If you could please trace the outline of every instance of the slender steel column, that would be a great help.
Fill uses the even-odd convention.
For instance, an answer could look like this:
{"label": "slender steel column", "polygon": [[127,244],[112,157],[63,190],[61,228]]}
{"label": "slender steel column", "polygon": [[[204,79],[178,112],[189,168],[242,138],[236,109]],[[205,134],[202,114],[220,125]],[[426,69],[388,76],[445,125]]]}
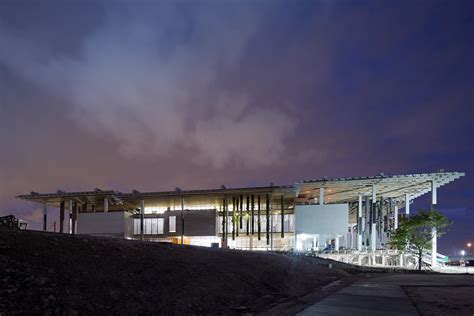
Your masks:
{"label": "slender steel column", "polygon": [[398,229],[398,212],[399,214],[398,206],[399,205],[395,204],[394,211],[394,228],[395,230]]}
{"label": "slender steel column", "polygon": [[378,214],[378,238],[380,242],[380,244],[384,243],[384,219],[383,221],[384,215],[384,201],[383,197],[380,197],[380,202]]}
{"label": "slender steel column", "polygon": [[69,200],[68,218],[68,230],[69,234],[72,234],[72,219],[73,205],[73,201],[71,200]]}
{"label": "slender steel column", "polygon": [[141,200],[140,213],[140,239],[143,240],[144,240],[144,221],[145,205],[145,201],[143,200]]}
{"label": "slender steel column", "polygon": [[226,246],[227,246],[228,231],[228,203],[227,196],[226,196],[224,201],[225,207],[225,230]]}
{"label": "slender steel column", "polygon": [[226,230],[227,222],[226,203],[226,199],[224,196],[223,201],[223,217],[222,221],[223,231],[222,238],[223,236],[223,243],[225,249],[227,246],[227,242],[226,242],[227,237]]}
{"label": "slender steel column", "polygon": [[[437,265],[436,256],[437,258],[437,229],[436,227],[432,227],[432,247],[431,251],[432,261],[432,267],[436,267]],[[434,178],[431,183],[432,195],[432,196],[431,210],[434,210],[435,206],[437,203],[437,186],[436,181]]]}
{"label": "slender steel column", "polygon": [[371,207],[372,218],[371,223],[372,228],[371,231],[371,248],[373,253],[374,253],[376,249],[377,227],[376,220],[377,202],[376,200],[372,200]]}
{"label": "slender steel column", "polygon": [[184,238],[185,230],[184,213],[184,197],[181,197],[181,245],[184,245]]}
{"label": "slender steel column", "polygon": [[281,238],[284,238],[284,197],[285,196],[281,195]]}
{"label": "slender steel column", "polygon": [[239,231],[241,227],[241,214],[239,211],[240,202],[240,198],[238,197],[236,197],[236,203],[234,211],[236,214],[236,219],[235,224],[236,228],[235,229],[236,233],[236,237],[240,236],[239,235]]}
{"label": "slender steel column", "polygon": [[239,219],[240,229],[243,229],[243,195],[240,195],[240,217]]}
{"label": "slender steel column", "polygon": [[363,231],[364,229],[364,245],[367,247],[369,243],[368,241],[369,239],[370,227],[370,218],[371,220],[370,213],[370,204],[371,206],[370,200],[368,195],[367,197],[366,195],[364,204],[365,208],[364,226]]}
{"label": "slender steel column", "polygon": [[270,205],[269,196],[267,193],[266,198],[266,240],[268,246],[270,243]]}
{"label": "slender steel column", "polygon": [[232,197],[232,240],[235,240],[235,234],[236,220],[235,216],[236,212],[236,202],[235,197]]}
{"label": "slender steel column", "polygon": [[107,197],[105,198],[104,199],[104,212],[108,212],[109,210],[109,202]]}
{"label": "slender steel column", "polygon": [[261,220],[260,215],[261,217],[261,200],[260,195],[258,195],[257,200],[258,201],[257,212],[258,219],[257,220],[257,228],[258,240],[261,240]]}
{"label": "slender steel column", "polygon": [[77,215],[77,211],[78,205],[77,207],[77,202],[73,202],[72,213],[72,233],[73,235],[76,234],[76,227]]}
{"label": "slender steel column", "polygon": [[248,195],[246,198],[246,234],[249,235],[249,230],[250,218],[249,214],[250,206],[250,199]]}
{"label": "slender steel column", "polygon": [[43,231],[47,231],[47,205],[45,202],[43,205]]}
{"label": "slender steel column", "polygon": [[362,195],[359,195],[358,198],[358,221],[357,230],[358,234],[357,243],[357,250],[360,251],[362,250]]}
{"label": "slender steel column", "polygon": [[222,228],[222,241],[224,241],[225,229],[225,198],[223,198],[222,201],[222,224],[221,222]]}
{"label": "slender steel column", "polygon": [[64,223],[65,205],[65,201],[61,201],[60,204],[60,221],[59,226],[60,233],[64,233]]}
{"label": "slender steel column", "polygon": [[254,199],[254,195],[251,195],[251,233],[253,236],[255,232],[254,225],[254,201],[255,203]]}
{"label": "slender steel column", "polygon": [[431,182],[432,198],[432,208],[434,208],[434,204],[435,206],[437,203],[437,184],[435,179],[434,178]]}
{"label": "slender steel column", "polygon": [[365,201],[365,212],[364,231],[364,243],[366,247],[369,245],[369,235],[371,232],[371,204],[369,196],[366,196]]}
{"label": "slender steel column", "polygon": [[405,212],[407,217],[409,216],[410,212],[410,197],[408,193],[406,193],[405,196]]}

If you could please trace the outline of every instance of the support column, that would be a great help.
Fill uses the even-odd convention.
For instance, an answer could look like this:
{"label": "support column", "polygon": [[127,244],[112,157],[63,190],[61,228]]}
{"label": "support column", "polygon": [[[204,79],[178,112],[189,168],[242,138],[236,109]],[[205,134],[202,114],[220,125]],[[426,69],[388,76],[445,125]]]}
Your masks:
{"label": "support column", "polygon": [[324,205],[324,187],[321,187],[319,193],[319,205]]}
{"label": "support column", "polygon": [[253,236],[255,232],[254,225],[255,224],[254,217],[254,195],[251,195],[251,233]]}
{"label": "support column", "polygon": [[104,212],[108,212],[109,210],[109,203],[108,198],[104,198]]}
{"label": "support column", "polygon": [[74,236],[76,234],[76,230],[77,226],[76,227],[77,217],[77,202],[73,202],[72,215],[72,226],[71,231]]}
{"label": "support column", "polygon": [[281,195],[281,238],[284,238],[284,197],[285,196]]}
{"label": "support column", "polygon": [[377,206],[376,193],[376,187],[374,183],[372,186],[372,193],[371,214],[371,240],[370,245],[371,243],[371,249],[373,253],[373,262],[375,265],[375,257],[376,243],[377,235],[376,237],[377,232],[376,217]]}
{"label": "support column", "polygon": [[399,262],[400,260],[400,267],[404,267],[404,256],[402,252],[400,255]]}
{"label": "support column", "polygon": [[[143,240],[144,240],[144,221],[145,205],[145,201],[143,200],[141,200],[140,211],[140,239]],[[105,206],[105,203],[104,204]]]}
{"label": "support column", "polygon": [[236,237],[239,237],[239,233],[241,222],[239,222],[240,220],[239,209],[240,201],[238,196],[234,199],[236,199],[236,204],[234,208],[235,216],[235,222],[236,228],[235,226]]}
{"label": "support column", "polygon": [[[437,253],[437,229],[436,227],[432,227],[432,248],[431,252],[432,260],[432,267],[436,267],[437,265],[437,259],[436,261]],[[437,191],[436,180],[433,179],[431,183],[432,185],[432,204],[431,209],[434,210],[434,208],[437,203]]]}
{"label": "support column", "polygon": [[227,236],[228,230],[228,211],[227,198],[228,197],[224,196],[223,201],[223,227],[222,244],[222,248],[227,248],[228,244]]}
{"label": "support column", "polygon": [[68,218],[68,230],[69,234],[72,234],[72,218],[73,206],[73,202],[71,199],[69,202]]}
{"label": "support column", "polygon": [[410,212],[410,197],[408,193],[406,193],[405,196],[405,212],[407,217],[409,216]]}
{"label": "support column", "polygon": [[60,203],[60,216],[59,231],[60,233],[64,233],[64,221],[65,207],[65,203],[66,202],[62,201]]}
{"label": "support column", "polygon": [[375,254],[376,248],[376,223],[372,223],[371,240],[370,245],[371,243],[371,249]]}
{"label": "support column", "polygon": [[248,237],[249,233],[250,217],[249,213],[250,209],[250,199],[248,195],[246,198],[246,234]]}
{"label": "support column", "polygon": [[363,240],[366,250],[368,250],[370,236],[371,230],[371,207],[370,196],[367,195],[365,198],[365,215],[364,219],[363,236]]}
{"label": "support column", "polygon": [[43,205],[43,231],[47,231],[47,205],[45,202]]}
{"label": "support column", "polygon": [[240,215],[239,219],[240,229],[243,229],[243,195],[240,195]]}
{"label": "support column", "polygon": [[267,193],[266,198],[266,242],[268,246],[270,243],[270,205],[269,196]]}
{"label": "support column", "polygon": [[[234,197],[232,197],[232,232],[232,240],[235,240],[236,232],[235,227],[236,229],[236,198]],[[260,238],[260,235],[259,236]]]}
{"label": "support column", "polygon": [[[270,250],[273,251],[273,208],[271,204],[270,217]],[[271,199],[273,202],[273,195],[271,195]]]}
{"label": "support column", "polygon": [[184,245],[184,236],[185,232],[184,219],[184,197],[181,197],[181,245]]}
{"label": "support column", "polygon": [[432,204],[433,206],[437,204],[437,187],[436,180],[433,179],[431,182],[432,198]]}
{"label": "support column", "polygon": [[358,234],[357,243],[357,249],[358,251],[362,251],[362,195],[359,195],[358,204],[358,223],[357,230]]}
{"label": "support column", "polygon": [[394,230],[398,229],[398,215],[399,211],[398,209],[398,205],[396,204],[394,207]]}
{"label": "support column", "polygon": [[258,205],[257,208],[257,229],[258,239],[260,242],[261,238],[261,217],[260,219],[261,213],[261,200],[260,195],[258,195],[257,200]]}
{"label": "support column", "polygon": [[335,240],[335,251],[339,252],[339,237],[340,236],[336,235]]}
{"label": "support column", "polygon": [[384,222],[384,215],[385,211],[384,205],[384,201],[383,197],[380,197],[380,202],[378,212],[378,216],[377,220],[378,224],[378,238],[380,245],[381,249],[382,247],[383,249],[385,245]]}

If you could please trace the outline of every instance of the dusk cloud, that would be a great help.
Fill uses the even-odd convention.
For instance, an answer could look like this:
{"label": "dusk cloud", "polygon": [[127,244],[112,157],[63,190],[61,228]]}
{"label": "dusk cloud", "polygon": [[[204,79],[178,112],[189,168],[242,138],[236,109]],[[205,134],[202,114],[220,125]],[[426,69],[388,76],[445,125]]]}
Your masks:
{"label": "dusk cloud", "polygon": [[137,156],[166,157],[178,155],[183,151],[192,152],[194,156],[193,161],[199,164],[210,164],[217,168],[222,168],[232,161],[244,166],[267,165],[279,161],[285,151],[285,139],[295,128],[295,119],[285,114],[277,104],[257,104],[250,95],[227,90],[221,87],[217,78],[229,68],[237,66],[249,40],[258,26],[258,16],[245,8],[223,8],[211,13],[205,8],[196,7],[192,12],[172,6],[137,9],[132,6],[106,8],[102,22],[94,31],[84,36],[80,50],[76,56],[50,51],[51,42],[39,42],[36,38],[2,27],[0,35],[2,47],[8,47],[1,57],[15,71],[61,97],[66,105],[72,105],[71,115],[79,127],[102,138],[112,137],[118,141],[118,152],[129,157]]}

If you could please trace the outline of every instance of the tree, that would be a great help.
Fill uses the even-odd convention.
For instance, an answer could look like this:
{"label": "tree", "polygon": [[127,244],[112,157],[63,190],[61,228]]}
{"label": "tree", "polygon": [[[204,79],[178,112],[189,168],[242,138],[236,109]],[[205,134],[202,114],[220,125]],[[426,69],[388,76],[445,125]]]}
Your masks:
{"label": "tree", "polygon": [[394,248],[412,253],[417,256],[418,262],[418,269],[421,270],[423,253],[427,250],[431,248],[433,236],[433,228],[436,228],[437,237],[444,235],[448,230],[447,228],[453,223],[445,215],[435,210],[420,210],[417,214],[409,218],[405,218],[401,220],[399,228],[390,236],[390,245]]}

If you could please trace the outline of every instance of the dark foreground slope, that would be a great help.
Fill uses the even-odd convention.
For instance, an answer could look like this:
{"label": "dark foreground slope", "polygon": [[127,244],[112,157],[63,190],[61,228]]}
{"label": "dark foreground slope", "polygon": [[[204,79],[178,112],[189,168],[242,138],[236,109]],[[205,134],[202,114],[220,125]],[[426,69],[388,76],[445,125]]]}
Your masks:
{"label": "dark foreground slope", "polygon": [[82,236],[73,236],[39,232],[0,230],[0,314],[32,313],[61,314],[93,314],[222,314],[263,311],[276,303],[313,292],[333,281],[347,276],[347,272],[337,269],[329,269],[308,258],[297,258],[274,254],[226,250]]}

